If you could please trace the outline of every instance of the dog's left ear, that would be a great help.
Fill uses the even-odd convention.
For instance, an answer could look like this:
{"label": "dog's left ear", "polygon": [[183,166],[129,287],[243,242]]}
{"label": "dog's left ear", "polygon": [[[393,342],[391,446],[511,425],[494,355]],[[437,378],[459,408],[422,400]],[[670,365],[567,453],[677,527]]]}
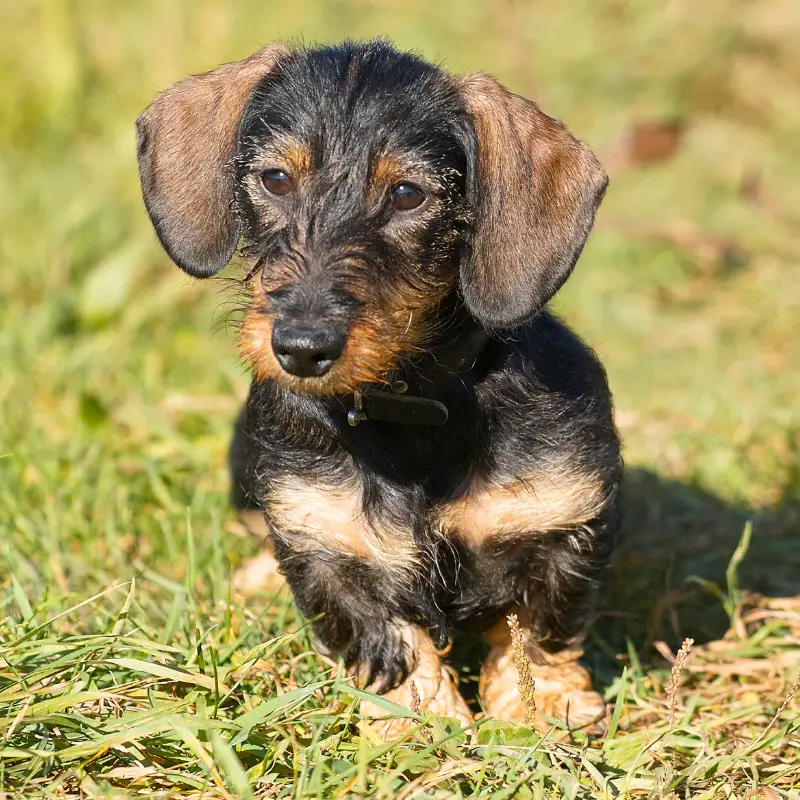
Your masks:
{"label": "dog's left ear", "polygon": [[534,103],[505,89],[493,77],[473,74],[460,80],[459,91],[473,120],[477,136],[477,174],[470,177],[477,211],[471,242],[461,264],[461,291],[469,311],[489,329],[512,328],[534,317],[566,281],[584,245],[607,184],[607,174],[589,149],[572,136],[560,122],[544,114]]}
{"label": "dog's left ear", "polygon": [[141,113],[136,122],[137,148],[143,197],[150,218],[164,248],[175,263],[194,277],[209,277],[224,268],[237,248],[239,233],[233,210],[233,178],[229,170],[229,162],[234,152],[239,123],[251,92],[259,80],[275,71],[280,61],[292,54],[284,45],[273,44],[244,60],[226,64],[208,73],[187,78],[164,91]]}

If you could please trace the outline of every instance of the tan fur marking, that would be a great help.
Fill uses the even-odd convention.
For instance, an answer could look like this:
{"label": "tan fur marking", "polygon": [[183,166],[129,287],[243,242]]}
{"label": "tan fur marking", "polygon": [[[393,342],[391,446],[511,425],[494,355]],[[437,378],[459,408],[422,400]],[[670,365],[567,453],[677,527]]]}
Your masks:
{"label": "tan fur marking", "polygon": [[280,366],[272,351],[271,341],[273,320],[264,309],[264,301],[260,299],[262,290],[261,285],[250,288],[254,293],[253,303],[241,323],[238,344],[242,357],[251,367],[257,380],[273,379],[294,392],[323,396],[329,396],[354,391],[361,383],[381,383],[400,357],[421,353],[431,321],[425,311],[435,306],[446,292],[446,285],[430,287],[428,294],[420,295],[409,290],[397,293],[390,300],[392,307],[372,310],[351,326],[344,351],[331,370],[320,378],[299,378],[286,373]]}
{"label": "tan fur marking", "polygon": [[312,172],[312,153],[310,147],[289,134],[278,134],[260,148],[253,158],[251,165],[254,174],[252,187],[258,197],[263,196],[263,189],[258,175],[261,171],[273,168],[285,169],[295,179],[301,179],[306,177]]}
{"label": "tan fur marking", "polygon": [[273,377],[282,371],[272,352],[271,340],[273,324],[273,318],[254,307],[248,310],[240,326],[237,344],[242,357],[251,367],[256,378],[260,381]]}
{"label": "tan fur marking", "polygon": [[361,492],[353,488],[313,484],[297,480],[291,484],[286,483],[274,490],[267,499],[272,524],[279,530],[306,534],[306,538],[291,541],[292,549],[311,552],[315,547],[322,546],[374,561],[393,573],[408,571],[417,563],[417,553],[410,530],[404,530],[382,519],[373,526],[363,514]]}
{"label": "tan fur marking", "polygon": [[553,472],[540,474],[526,481],[498,487],[473,485],[465,495],[441,509],[439,526],[446,533],[459,535],[474,546],[480,546],[488,541],[510,535],[557,530],[577,529],[590,522],[604,507],[607,497],[602,483],[586,475]]}
{"label": "tan fur marking", "polygon": [[386,184],[393,184],[399,181],[404,175],[404,170],[402,165],[394,158],[387,156],[379,156],[374,165],[372,177],[373,184],[378,188],[382,188]]}
{"label": "tan fur marking", "polygon": [[[256,378],[260,381],[271,379],[296,392],[313,395],[328,396],[354,391],[361,383],[385,383],[385,376],[395,365],[400,356],[419,352],[421,348],[415,344],[418,333],[417,327],[408,324],[414,320],[413,312],[406,311],[377,320],[366,318],[351,327],[343,354],[330,371],[320,378],[299,378],[284,371],[273,354],[271,342],[273,319],[256,305],[246,313],[239,330],[238,345],[242,357],[251,367]],[[400,325],[401,317],[408,328],[404,336]]]}
{"label": "tan fur marking", "polygon": [[312,161],[310,149],[305,145],[297,141],[293,141],[282,149],[282,154],[291,175],[296,178],[307,174],[311,171]]}

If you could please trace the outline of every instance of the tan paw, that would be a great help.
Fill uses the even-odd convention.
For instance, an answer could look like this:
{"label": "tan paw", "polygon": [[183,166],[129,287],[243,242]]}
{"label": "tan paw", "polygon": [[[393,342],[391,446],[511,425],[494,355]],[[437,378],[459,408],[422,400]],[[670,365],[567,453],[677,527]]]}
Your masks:
{"label": "tan paw", "polygon": [[234,589],[243,595],[247,595],[262,591],[275,591],[285,584],[285,578],[278,570],[278,563],[274,555],[273,544],[268,537],[269,533],[263,510],[249,509],[239,511],[239,518],[241,522],[255,539],[262,543],[262,549],[259,554],[249,559],[234,573],[232,581]]}
{"label": "tan paw", "polygon": [[[605,704],[600,694],[591,690],[591,681],[588,671],[574,660],[553,664],[531,664],[531,670],[535,683],[534,692],[535,708],[535,728],[543,732],[553,727],[550,719],[562,720],[572,729],[597,725],[605,716]],[[494,647],[482,667],[480,685],[480,695],[488,715],[501,720],[525,722],[526,710],[517,688],[518,674],[510,647]]]}
{"label": "tan paw", "polygon": [[[464,728],[473,721],[472,715],[457,687],[457,677],[453,671],[442,663],[428,636],[417,629],[409,629],[409,636],[404,636],[414,647],[417,659],[416,666],[404,683],[383,695],[386,699],[403,707],[423,713],[428,712],[438,716],[456,718]],[[391,741],[404,735],[417,724],[416,720],[408,718],[387,719],[389,712],[370,701],[362,701],[360,711],[362,716],[371,720],[370,726],[383,741]],[[413,695],[412,682],[418,696],[418,706]]]}
{"label": "tan paw", "polygon": [[278,563],[271,551],[265,550],[254,557],[249,559],[234,573],[232,581],[234,589],[245,595],[251,594],[260,591],[278,590],[285,582],[284,576],[278,572]]}
{"label": "tan paw", "polygon": [[238,513],[239,519],[242,524],[256,541],[263,543],[264,548],[270,551],[272,550],[272,544],[269,538],[269,529],[265,517],[264,511],[257,509],[241,509]]}

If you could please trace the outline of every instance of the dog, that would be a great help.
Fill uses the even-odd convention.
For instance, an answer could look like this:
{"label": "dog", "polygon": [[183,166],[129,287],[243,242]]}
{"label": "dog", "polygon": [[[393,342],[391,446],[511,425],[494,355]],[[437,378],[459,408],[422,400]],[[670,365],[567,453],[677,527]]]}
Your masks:
{"label": "dog", "polygon": [[[148,214],[169,257],[192,277],[219,274],[238,249],[249,271],[243,281],[249,298],[239,331],[238,348],[253,374],[248,400],[236,431],[231,457],[235,505],[265,519],[277,564],[302,612],[311,619],[320,650],[342,660],[356,678],[396,702],[456,718],[467,726],[473,717],[444,658],[455,634],[482,633],[491,647],[481,669],[480,696],[486,713],[505,720],[525,719],[506,616],[517,613],[535,680],[537,713],[578,726],[596,724],[606,708],[579,660],[584,633],[613,548],[619,518],[617,498],[622,466],[606,373],[593,352],[545,307],[575,267],[607,185],[606,173],[588,148],[535,105],[482,73],[458,77],[383,40],[297,48],[275,43],[250,57],[186,79],[159,94],[136,122],[141,185]],[[380,718],[387,713],[367,702],[361,708],[387,738],[402,734],[410,720]]]}

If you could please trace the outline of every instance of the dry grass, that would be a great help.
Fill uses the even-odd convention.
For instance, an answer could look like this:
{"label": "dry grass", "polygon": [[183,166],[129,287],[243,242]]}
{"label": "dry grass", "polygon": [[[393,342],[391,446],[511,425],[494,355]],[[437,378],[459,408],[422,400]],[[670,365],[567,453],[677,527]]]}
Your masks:
{"label": "dry grass", "polygon": [[683,642],[679,651],[674,660],[671,671],[669,680],[665,689],[665,694],[669,704],[669,727],[672,728],[674,724],[675,714],[678,702],[678,693],[682,674],[686,660],[688,659],[691,648],[694,643],[693,639],[687,638]]}
{"label": "dry grass", "polygon": [[510,631],[513,660],[518,674],[517,687],[525,709],[525,723],[530,727],[534,726],[536,717],[535,680],[532,673],[532,665],[525,646],[525,640],[516,614],[512,614],[507,617],[507,621]]}

